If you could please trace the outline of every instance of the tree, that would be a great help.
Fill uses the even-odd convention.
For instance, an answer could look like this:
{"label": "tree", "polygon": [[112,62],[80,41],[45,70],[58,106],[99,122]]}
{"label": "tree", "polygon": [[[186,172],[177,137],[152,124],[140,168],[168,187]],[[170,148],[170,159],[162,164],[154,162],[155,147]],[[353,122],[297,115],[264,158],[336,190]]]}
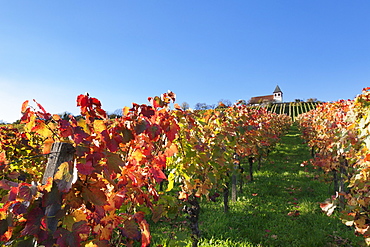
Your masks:
{"label": "tree", "polygon": [[15,124],[20,124],[21,121],[19,120],[21,119],[17,120],[14,122],[12,123]]}
{"label": "tree", "polygon": [[122,110],[123,109],[116,109],[113,113],[108,115],[109,118],[111,119],[115,118],[120,117],[123,115]]}
{"label": "tree", "polygon": [[226,99],[222,99],[218,101],[218,104],[219,106],[223,104],[225,107],[229,107],[233,105],[232,104],[230,100]]}
{"label": "tree", "polygon": [[318,102],[317,98],[311,98],[307,99],[306,103],[307,102]]}
{"label": "tree", "polygon": [[212,105],[207,105],[207,109],[216,109],[216,107],[217,109],[216,104],[210,104]]}
{"label": "tree", "polygon": [[197,110],[204,110],[208,109],[208,105],[205,103],[199,103],[195,104],[195,105],[194,109]]}
{"label": "tree", "polygon": [[73,114],[71,113],[70,113],[66,111],[58,115],[62,118],[60,119],[67,120],[67,122],[70,118],[68,117]]}
{"label": "tree", "polygon": [[187,102],[183,102],[181,105],[181,109],[184,110],[186,110],[190,108],[189,104]]}

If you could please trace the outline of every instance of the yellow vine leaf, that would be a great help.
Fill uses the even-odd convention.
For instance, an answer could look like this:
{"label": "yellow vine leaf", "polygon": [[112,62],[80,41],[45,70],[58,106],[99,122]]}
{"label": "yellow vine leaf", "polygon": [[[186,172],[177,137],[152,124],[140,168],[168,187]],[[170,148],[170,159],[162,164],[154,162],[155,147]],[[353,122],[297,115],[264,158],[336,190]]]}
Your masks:
{"label": "yellow vine leaf", "polygon": [[87,221],[87,216],[85,212],[83,211],[85,210],[79,209],[76,210],[71,214],[73,217],[75,221],[76,222],[83,221]]}
{"label": "yellow vine leaf", "polygon": [[61,119],[62,118],[58,115],[57,114],[53,114],[52,119],[53,117],[53,120],[57,121]]}
{"label": "yellow vine leaf", "polygon": [[47,125],[43,122],[39,123],[39,124],[37,128],[36,133],[40,134],[42,136],[47,138],[52,136],[53,134],[53,132],[49,129],[52,129],[53,126],[49,125],[49,126]]}
{"label": "yellow vine leaf", "polygon": [[103,120],[98,120],[94,121],[94,126],[95,132],[99,133],[103,131],[104,130],[106,130],[106,126]]}
{"label": "yellow vine leaf", "polygon": [[33,127],[35,123],[36,117],[34,114],[32,114],[28,123],[25,124],[24,128],[26,132],[31,132]]}
{"label": "yellow vine leaf", "polygon": [[97,247],[99,246],[93,243],[94,242],[90,242],[86,244],[85,247]]}
{"label": "yellow vine leaf", "polygon": [[54,140],[50,137],[46,140],[45,141],[43,147],[43,154],[49,154],[51,150],[52,146],[52,145],[54,142]]}
{"label": "yellow vine leaf", "polygon": [[127,107],[124,107],[122,111],[124,116],[127,116],[128,112],[129,112],[130,108],[126,106]]}
{"label": "yellow vine leaf", "polygon": [[138,149],[136,150],[132,153],[132,158],[139,162],[144,158],[144,156],[142,152],[140,152],[142,151]]}
{"label": "yellow vine leaf", "polygon": [[83,129],[86,133],[90,134],[90,131],[86,123],[85,119],[80,119],[77,121],[77,125],[83,128]]}
{"label": "yellow vine leaf", "polygon": [[168,185],[166,190],[167,192],[172,190],[174,186],[174,182],[175,176],[173,173],[170,173],[168,177]]}
{"label": "yellow vine leaf", "polygon": [[[73,182],[73,170],[72,171],[70,165],[68,162],[65,162],[61,164],[58,169],[54,176],[54,180],[56,181],[58,185],[58,189],[61,191],[67,191],[70,189]],[[72,165],[72,170],[73,168],[73,166]]]}
{"label": "yellow vine leaf", "polygon": [[41,186],[41,189],[46,191],[49,192],[51,191],[53,183],[53,179],[52,177],[48,177],[46,184]]}

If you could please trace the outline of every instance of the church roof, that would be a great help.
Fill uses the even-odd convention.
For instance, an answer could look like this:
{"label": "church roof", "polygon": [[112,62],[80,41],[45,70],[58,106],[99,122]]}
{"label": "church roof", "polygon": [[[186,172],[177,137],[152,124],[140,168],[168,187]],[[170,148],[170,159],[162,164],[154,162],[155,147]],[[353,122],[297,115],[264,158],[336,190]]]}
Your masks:
{"label": "church roof", "polygon": [[265,95],[267,96],[263,96],[253,97],[251,98],[249,103],[252,104],[257,104],[267,102],[273,101],[274,99],[274,95]]}
{"label": "church roof", "polygon": [[282,92],[279,86],[277,85],[273,93],[275,93]]}

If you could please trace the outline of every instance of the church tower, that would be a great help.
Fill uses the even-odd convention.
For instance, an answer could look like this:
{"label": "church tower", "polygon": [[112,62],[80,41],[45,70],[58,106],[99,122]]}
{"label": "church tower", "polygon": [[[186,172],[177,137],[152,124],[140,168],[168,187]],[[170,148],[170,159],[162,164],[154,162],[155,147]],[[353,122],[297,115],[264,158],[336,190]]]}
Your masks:
{"label": "church tower", "polygon": [[277,85],[273,93],[273,97],[274,101],[279,103],[283,102],[283,93],[279,87],[278,85]]}

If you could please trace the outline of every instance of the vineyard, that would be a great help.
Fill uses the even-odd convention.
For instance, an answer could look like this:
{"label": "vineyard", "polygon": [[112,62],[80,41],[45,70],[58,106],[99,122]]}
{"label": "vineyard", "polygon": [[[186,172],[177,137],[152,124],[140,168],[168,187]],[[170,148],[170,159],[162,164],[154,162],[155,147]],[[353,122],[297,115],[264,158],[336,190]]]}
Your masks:
{"label": "vineyard", "polygon": [[370,221],[370,186],[369,182],[370,168],[369,164],[370,152],[370,121],[370,101],[370,88],[366,88],[361,95],[357,96],[354,100],[343,100],[332,103],[326,103],[319,106],[314,110],[309,113],[303,114],[298,118],[298,122],[304,137],[312,150],[312,155],[311,164],[319,169],[324,173],[331,175],[334,185],[334,197],[321,204],[321,208],[330,216],[336,207],[339,207],[342,213],[341,217],[344,223],[348,226],[354,226],[356,234],[364,236],[369,244],[370,238],[370,231],[369,227]]}
{"label": "vineyard", "polygon": [[[176,95],[171,92],[148,98],[149,104],[135,105],[123,108],[123,116],[109,120],[99,100],[88,95],[79,95],[76,101],[83,117],[78,120],[72,116],[67,120],[48,113],[40,103],[25,101],[21,108],[23,129],[18,129],[10,125],[0,127],[0,243],[13,246],[149,246],[153,241],[151,228],[166,222],[171,226],[179,219],[184,219],[192,246],[198,246],[202,241],[202,224],[200,220],[210,202],[221,202],[223,214],[230,214],[233,208],[258,181],[256,176],[271,158],[279,146],[281,139],[292,126],[292,120],[296,119],[303,137],[311,149],[312,159],[301,164],[312,167],[334,181],[334,197],[319,205],[330,216],[336,208],[347,226],[353,226],[358,235],[369,238],[369,167],[369,92],[365,90],[355,100],[321,104],[303,103],[275,104],[269,107],[234,106],[225,109],[201,111],[182,110],[175,102]],[[157,246],[176,246],[188,244],[174,233],[165,243],[157,243]],[[298,217],[301,212],[289,210],[288,217]],[[283,190],[295,191],[295,187],[288,187]]]}
{"label": "vineyard", "polygon": [[316,108],[320,103],[316,102],[289,102],[287,103],[275,103],[264,105],[251,106],[251,108],[256,109],[266,108],[269,111],[278,114],[285,114],[291,117],[293,121],[301,114],[308,112]]}

